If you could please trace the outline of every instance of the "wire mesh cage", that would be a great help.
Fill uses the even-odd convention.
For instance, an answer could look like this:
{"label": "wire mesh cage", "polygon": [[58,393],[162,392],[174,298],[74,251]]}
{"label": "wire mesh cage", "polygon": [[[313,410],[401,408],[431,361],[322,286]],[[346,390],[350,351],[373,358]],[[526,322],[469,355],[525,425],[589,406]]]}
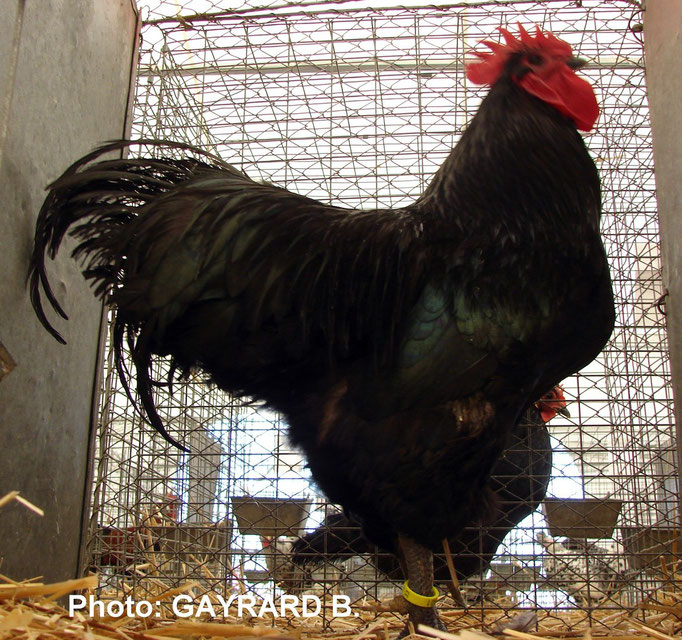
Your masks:
{"label": "wire mesh cage", "polygon": [[[602,176],[604,212],[602,227],[616,294],[617,326],[604,352],[587,368],[562,383],[569,416],[528,420],[494,479],[515,511],[497,532],[474,527],[465,551],[453,540],[453,555],[473,557],[475,566],[461,586],[465,601],[487,608],[513,605],[592,613],[637,603],[668,580],[676,562],[677,495],[676,454],[666,340],[662,310],[658,228],[639,7],[634,1],[469,2],[450,5],[372,8],[322,4],[303,9],[299,4],[225,11],[211,3],[146,1],[132,125],[133,136],[184,141],[214,152],[251,176],[323,201],[350,207],[397,207],[415,200],[458,139],[485,92],[465,79],[465,56],[500,26],[535,23],[561,36],[589,62],[583,73],[599,89],[602,114],[597,128],[584,137]],[[346,593],[354,600],[393,596],[399,571],[392,559],[364,542],[356,525],[327,503],[313,483],[300,454],[290,446],[282,418],[259,406],[244,406],[196,376],[175,382],[172,395],[159,388],[156,405],[169,431],[192,450],[188,455],[169,447],[141,421],[119,384],[111,353],[107,352],[101,395],[86,564],[104,575],[109,586],[142,585],[150,577],[171,587],[189,579],[222,593]],[[336,528],[322,533],[322,551],[345,545],[333,560],[322,557],[312,570],[292,563],[291,543],[303,535],[336,522]],[[161,360],[155,373],[160,380],[169,373]],[[500,535],[491,551],[485,537]]]}

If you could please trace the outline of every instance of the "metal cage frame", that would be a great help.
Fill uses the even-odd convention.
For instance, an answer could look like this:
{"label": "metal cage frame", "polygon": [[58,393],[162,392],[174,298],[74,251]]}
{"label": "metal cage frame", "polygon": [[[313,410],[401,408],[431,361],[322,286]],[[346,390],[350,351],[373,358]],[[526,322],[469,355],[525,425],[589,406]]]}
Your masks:
{"label": "metal cage frame", "polygon": [[[473,2],[424,7],[351,8],[328,2],[309,8],[286,4],[269,9],[250,6],[227,12],[210,2],[188,3],[177,16],[164,1],[147,0],[132,122],[133,136],[179,140],[208,149],[253,176],[324,201],[354,207],[401,206],[418,195],[476,110],[484,91],[467,83],[462,65],[471,48],[501,25],[532,22],[558,33],[590,61],[584,73],[599,88],[603,110],[598,127],[585,138],[603,177],[604,201],[603,233],[611,263],[617,306],[617,328],[600,358],[563,383],[572,417],[550,422],[555,461],[549,502],[508,536],[490,570],[466,588],[482,608],[517,606],[585,613],[593,623],[601,612],[639,602],[668,579],[676,562],[677,494],[676,446],[664,319],[656,303],[662,294],[658,230],[639,5],[631,0]],[[286,428],[278,416],[257,407],[244,407],[196,377],[176,383],[172,397],[159,390],[158,407],[172,434],[191,445],[192,456],[170,449],[136,416],[117,379],[111,352],[107,352],[101,395],[87,555],[88,565],[101,571],[108,588],[143,587],[151,577],[171,586],[192,578],[222,592],[281,593],[283,588],[302,589],[301,578],[286,559],[290,539],[317,525],[331,508],[312,484],[301,457],[286,442]],[[349,559],[320,567],[307,587],[323,594],[337,588],[356,599],[389,597],[397,587],[374,570],[372,558]],[[159,361],[157,374],[162,378],[168,367]]]}

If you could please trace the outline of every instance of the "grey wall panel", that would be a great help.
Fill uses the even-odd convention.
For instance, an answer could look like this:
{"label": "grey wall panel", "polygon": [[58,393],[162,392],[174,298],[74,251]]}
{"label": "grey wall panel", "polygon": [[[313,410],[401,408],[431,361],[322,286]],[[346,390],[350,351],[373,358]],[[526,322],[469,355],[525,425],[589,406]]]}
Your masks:
{"label": "grey wall panel", "polygon": [[[682,444],[682,353],[682,74],[680,70],[680,52],[682,48],[682,2],[678,0],[647,0],[645,15],[645,37],[649,102],[652,124],[655,171],[660,222],[662,250],[663,280],[669,294],[666,300],[667,323],[676,412],[678,453]],[[682,469],[682,454],[679,463],[678,468]]]}
{"label": "grey wall panel", "polygon": [[137,17],[131,0],[2,0],[3,14],[12,20],[5,32],[17,34],[14,43],[5,41],[0,48],[0,88],[6,104],[4,138],[0,137],[0,189],[3,205],[0,209],[0,340],[16,362],[16,368],[0,382],[0,495],[14,489],[46,511],[43,519],[15,504],[0,511],[0,552],[2,572],[18,580],[42,574],[45,580],[60,580],[76,575],[87,471],[88,445],[97,355],[101,309],[65,249],[50,267],[55,292],[72,319],[68,323],[54,319],[69,344],[63,348],[44,331],[34,314],[24,287],[36,216],[47,185],[73,161],[101,141],[124,135]]}

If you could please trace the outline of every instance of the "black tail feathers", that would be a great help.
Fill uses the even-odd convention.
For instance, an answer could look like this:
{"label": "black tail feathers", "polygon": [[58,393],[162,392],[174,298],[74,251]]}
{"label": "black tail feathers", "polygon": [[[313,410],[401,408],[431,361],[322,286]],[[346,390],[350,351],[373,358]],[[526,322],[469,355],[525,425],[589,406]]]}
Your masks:
{"label": "black tail feathers", "polygon": [[[176,185],[189,179],[199,167],[211,166],[236,171],[218,158],[200,149],[181,143],[146,139],[134,141],[124,140],[108,142],[74,163],[51,185],[37,219],[33,251],[27,277],[30,298],[38,319],[52,336],[62,344],[67,343],[47,317],[44,305],[45,298],[54,312],[65,319],[69,319],[49,284],[45,256],[54,259],[67,233],[78,241],[71,257],[82,262],[84,278],[92,281],[97,296],[104,299],[120,284],[125,264],[123,245],[128,225],[137,215],[140,208],[169,191]],[[137,374],[139,396],[149,422],[168,442],[185,451],[166,431],[155,409],[151,391],[154,384],[150,376],[151,357],[145,332],[138,333],[139,328],[117,318],[115,330],[115,351],[118,370],[127,393],[132,400],[123,361],[123,336],[127,336]],[[148,158],[101,160],[91,164],[105,154],[125,150],[132,146],[148,146],[187,151],[207,159],[210,165],[195,158]]]}
{"label": "black tail feathers", "polygon": [[28,271],[28,283],[31,300],[38,318],[48,331],[60,342],[65,343],[64,339],[50,323],[43,308],[42,295],[46,297],[53,310],[64,319],[68,317],[52,291],[46,271],[45,256],[54,259],[67,232],[80,241],[71,256],[85,262],[84,277],[95,281],[95,293],[102,298],[116,284],[121,272],[123,258],[116,252],[121,231],[137,214],[139,208],[191,177],[194,169],[207,164],[193,158],[177,159],[154,159],[150,158],[105,160],[90,164],[105,154],[124,150],[132,146],[151,146],[183,150],[206,157],[216,166],[237,171],[218,158],[200,149],[181,143],[145,139],[135,141],[123,140],[108,142],[72,164],[58,179],[48,186],[48,193],[37,218],[33,252]]}

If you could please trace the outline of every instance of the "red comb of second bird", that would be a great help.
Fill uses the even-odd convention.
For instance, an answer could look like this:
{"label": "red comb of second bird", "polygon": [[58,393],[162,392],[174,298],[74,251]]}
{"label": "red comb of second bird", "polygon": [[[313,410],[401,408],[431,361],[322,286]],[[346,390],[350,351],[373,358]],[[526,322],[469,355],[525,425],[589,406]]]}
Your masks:
{"label": "red comb of second bird", "polygon": [[569,44],[561,40],[549,32],[543,33],[541,29],[536,26],[536,36],[531,36],[519,22],[519,38],[515,37],[511,32],[504,28],[499,27],[504,39],[504,44],[486,40],[480,41],[490,48],[492,52],[473,52],[480,60],[480,62],[473,62],[466,65],[467,76],[470,81],[479,84],[492,85],[502,72],[510,55],[516,52],[530,49],[546,52],[551,55],[558,55],[568,57],[573,53]]}

